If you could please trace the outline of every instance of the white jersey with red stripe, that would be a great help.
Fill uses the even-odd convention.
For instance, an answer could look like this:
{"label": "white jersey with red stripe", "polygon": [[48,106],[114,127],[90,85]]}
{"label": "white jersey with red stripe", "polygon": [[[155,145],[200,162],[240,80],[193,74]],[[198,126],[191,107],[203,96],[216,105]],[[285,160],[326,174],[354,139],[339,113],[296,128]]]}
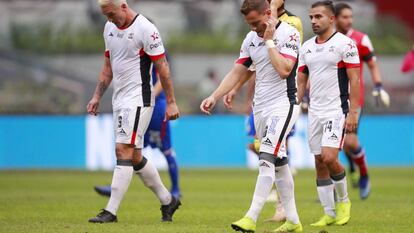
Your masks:
{"label": "white jersey with red stripe", "polygon": [[161,38],[157,29],[150,21],[143,16],[138,14],[127,28],[119,28],[114,24],[108,21],[105,26],[104,33],[105,46],[106,48],[105,54],[110,60],[113,76],[113,81],[114,89],[112,101],[114,110],[122,107],[128,105],[138,106],[143,107],[154,106],[153,86],[151,81],[152,61],[163,57],[165,52]]}
{"label": "white jersey with red stripe", "polygon": [[[296,103],[296,65],[287,79],[282,79],[271,63],[270,58],[268,53],[268,49],[265,45],[263,38],[259,37],[256,32],[252,31],[247,34],[247,35],[242,44],[239,58],[236,62],[244,65],[249,68],[252,63],[254,63],[256,67],[256,79],[253,109],[255,113],[277,106],[287,106]],[[296,62],[298,55],[298,51],[300,44],[300,35],[297,29],[286,23],[279,21],[274,34],[273,39],[279,52],[285,57]]]}
{"label": "white jersey with red stripe", "polygon": [[349,105],[348,101],[349,97],[349,81],[346,69],[360,66],[360,62],[357,48],[353,40],[339,32],[335,32],[325,43],[318,43],[316,37],[314,37],[305,42],[300,50],[299,61],[299,71],[309,75],[310,85],[310,103],[309,112],[315,115],[320,116],[335,115],[346,114],[349,110]]}

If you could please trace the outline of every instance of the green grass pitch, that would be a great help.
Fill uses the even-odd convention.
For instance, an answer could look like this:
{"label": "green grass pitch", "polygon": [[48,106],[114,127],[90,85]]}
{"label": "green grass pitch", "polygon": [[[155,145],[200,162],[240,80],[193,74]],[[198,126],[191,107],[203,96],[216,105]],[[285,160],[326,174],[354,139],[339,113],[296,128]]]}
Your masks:
{"label": "green grass pitch", "polygon": [[[96,194],[91,187],[96,184],[108,184],[111,180],[111,172],[61,171],[0,171],[0,232],[26,232],[30,233],[45,232],[63,233],[70,232],[82,233],[103,232],[141,232],[145,233],[156,232],[180,233],[187,232],[231,232],[230,223],[242,217],[249,207],[255,183],[257,172],[243,169],[206,169],[204,170],[182,170],[181,175],[183,195],[183,205],[176,213],[173,223],[160,223],[159,203],[149,190],[145,188],[137,177],[134,178],[118,213],[119,222],[114,224],[89,224],[87,220],[97,214],[99,210],[105,206],[107,199]],[[360,201],[357,190],[350,189],[350,196],[353,203],[351,221],[345,226],[332,226],[321,229],[308,226],[322,215],[322,209],[316,200],[317,196],[315,186],[314,171],[301,169],[295,178],[296,188],[296,197],[299,214],[304,227],[304,232],[330,232],[359,233],[370,232],[374,233],[383,232],[414,232],[414,168],[375,168],[371,170],[372,184],[372,193],[368,200]],[[269,232],[281,224],[266,224],[263,220],[272,215],[274,210],[273,204],[267,203],[258,221],[257,232]],[[162,172],[163,179],[168,186],[169,182],[167,174]]]}

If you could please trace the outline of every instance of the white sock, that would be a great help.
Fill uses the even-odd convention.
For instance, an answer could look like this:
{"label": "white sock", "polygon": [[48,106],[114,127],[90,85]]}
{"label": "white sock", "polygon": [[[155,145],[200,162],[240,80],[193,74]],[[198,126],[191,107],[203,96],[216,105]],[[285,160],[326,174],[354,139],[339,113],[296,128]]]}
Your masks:
{"label": "white sock", "polygon": [[318,179],[317,182],[317,190],[320,201],[322,206],[323,206],[325,214],[326,214],[332,217],[336,217],[335,207],[334,192],[334,185],[333,185],[331,180],[329,179]]}
{"label": "white sock", "polygon": [[295,202],[294,187],[294,183],[292,175],[288,164],[283,165],[275,167],[275,183],[279,192],[279,198],[285,210],[286,215],[286,219],[290,221],[295,224],[299,224],[299,217],[297,211]]}
{"label": "white sock", "polygon": [[129,161],[130,165],[119,165],[115,166],[113,176],[111,187],[111,195],[108,203],[105,209],[115,215],[116,215],[118,209],[126,191],[127,191],[133,175],[133,172],[132,161]]}
{"label": "white sock", "polygon": [[140,164],[134,166],[134,169],[141,179],[146,187],[150,188],[156,195],[160,201],[161,205],[168,205],[171,201],[172,196],[162,182],[158,172],[156,168],[144,157],[143,158]]}
{"label": "white sock", "polygon": [[347,202],[349,201],[347,187],[347,182],[346,178],[345,171],[339,175],[331,176],[331,178],[334,184],[336,193],[337,194],[338,202]]}
{"label": "white sock", "polygon": [[259,215],[272,188],[275,177],[275,171],[274,173],[275,165],[265,160],[259,160],[259,174],[257,180],[255,189],[252,201],[250,208],[246,214],[246,216],[250,217],[255,223]]}

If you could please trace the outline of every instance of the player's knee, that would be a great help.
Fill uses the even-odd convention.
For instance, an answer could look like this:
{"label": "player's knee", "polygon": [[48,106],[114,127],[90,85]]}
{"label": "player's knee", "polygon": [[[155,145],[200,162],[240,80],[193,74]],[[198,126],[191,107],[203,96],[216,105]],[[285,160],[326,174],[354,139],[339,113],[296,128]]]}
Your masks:
{"label": "player's knee", "polygon": [[329,166],[337,162],[337,157],[330,154],[328,154],[323,156],[322,157],[323,162],[326,166],[330,167]]}
{"label": "player's knee", "polygon": [[351,150],[356,147],[358,146],[358,140],[355,134],[350,134],[345,137],[344,146],[347,150]]}
{"label": "player's knee", "polygon": [[116,145],[115,151],[117,159],[132,159],[133,155],[133,147],[129,145]]}

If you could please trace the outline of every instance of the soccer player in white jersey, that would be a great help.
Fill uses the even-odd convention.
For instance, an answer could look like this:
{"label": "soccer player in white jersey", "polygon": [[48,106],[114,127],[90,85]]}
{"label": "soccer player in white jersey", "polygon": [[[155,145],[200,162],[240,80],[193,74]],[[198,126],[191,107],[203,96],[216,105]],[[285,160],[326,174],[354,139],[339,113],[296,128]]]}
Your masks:
{"label": "soccer player in white jersey", "polygon": [[[310,16],[313,32],[317,35],[304,43],[300,50],[298,76],[298,99],[301,101],[309,78],[310,84],[309,131],[309,140],[310,150],[315,156],[317,192],[325,213],[319,220],[311,226],[324,226],[333,224],[342,225],[346,224],[350,219],[351,203],[348,197],[347,185],[344,167],[339,163],[338,154],[344,140],[345,132],[350,133],[355,132],[358,120],[359,82],[360,62],[357,48],[353,40],[335,30],[334,26],[335,18],[334,7],[332,1],[320,1],[313,4],[310,10]],[[337,196],[337,203],[335,208],[334,193],[334,188]]]}
{"label": "soccer player in white jersey", "polygon": [[93,96],[87,106],[88,114],[97,115],[100,99],[112,80],[114,85],[114,92],[112,97],[117,164],[114,170],[111,188],[111,194],[108,204],[96,217],[89,219],[89,222],[98,223],[117,222],[116,213],[127,190],[134,173],[138,175],[146,186],[152,190],[158,198],[161,204],[162,221],[172,221],[172,216],[181,203],[180,201],[171,195],[162,182],[156,169],[141,153],[144,137],[152,115],[154,106],[154,94],[151,79],[151,68],[153,63],[159,74],[160,80],[167,97],[166,119],[174,120],[179,117],[179,111],[175,101],[173,86],[170,77],[169,66],[165,58],[163,43],[156,27],[143,16],[135,12],[130,8],[125,0],[98,0],[102,12],[108,19],[103,34],[106,48],[103,68],[99,77],[99,81]]}
{"label": "soccer player in white jersey", "polygon": [[298,49],[300,45],[300,36],[298,31],[293,27],[271,16],[268,0],[245,0],[241,7],[241,12],[251,28],[241,47],[240,57],[215,91],[201,103],[200,108],[203,113],[210,114],[216,103],[236,85],[241,77],[248,75],[248,68],[253,62],[256,66],[256,83],[253,108],[256,132],[261,144],[259,152],[259,173],[250,209],[242,219],[231,224],[232,228],[237,231],[248,232],[254,232],[256,228],[256,221],[265,203],[274,182],[279,189],[282,202],[286,211],[287,221],[275,231],[278,232],[302,232],[302,227],[297,213],[294,194],[294,182],[288,164],[285,145],[286,137],[299,115],[299,109],[296,98],[296,86],[295,75],[290,74],[297,71],[294,68],[298,55]]}

